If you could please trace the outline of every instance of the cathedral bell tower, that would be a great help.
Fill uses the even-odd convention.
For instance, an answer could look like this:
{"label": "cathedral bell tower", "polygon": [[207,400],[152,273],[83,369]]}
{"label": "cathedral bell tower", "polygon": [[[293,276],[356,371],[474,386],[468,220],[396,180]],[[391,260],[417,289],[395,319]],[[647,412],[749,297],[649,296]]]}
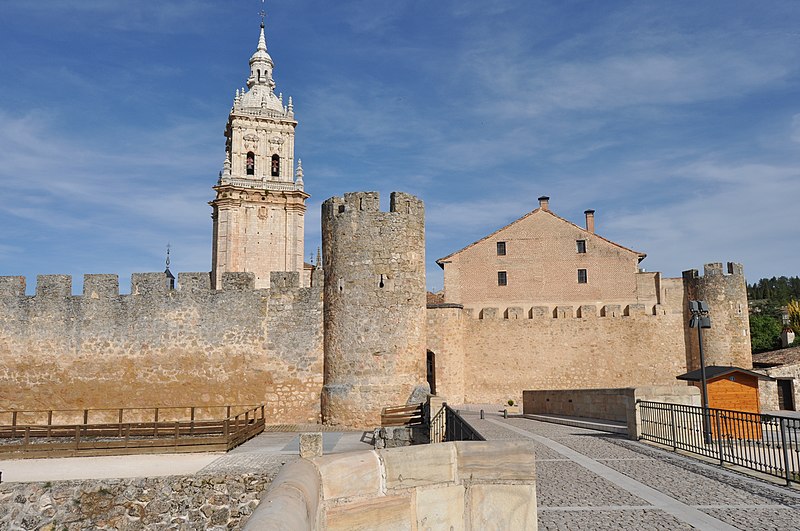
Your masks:
{"label": "cathedral bell tower", "polygon": [[274,62],[267,51],[263,20],[257,49],[250,59],[250,75],[247,81],[247,88],[237,89],[226,127],[226,158],[215,189],[217,197],[209,203],[213,210],[212,284],[217,289],[221,289],[221,277],[223,272],[251,272],[255,274],[256,288],[268,288],[272,271],[298,272],[303,279],[305,201],[309,196],[304,190],[302,165],[298,159],[295,169],[294,148],[295,119],[292,98],[284,105],[282,94],[276,96],[273,76]]}

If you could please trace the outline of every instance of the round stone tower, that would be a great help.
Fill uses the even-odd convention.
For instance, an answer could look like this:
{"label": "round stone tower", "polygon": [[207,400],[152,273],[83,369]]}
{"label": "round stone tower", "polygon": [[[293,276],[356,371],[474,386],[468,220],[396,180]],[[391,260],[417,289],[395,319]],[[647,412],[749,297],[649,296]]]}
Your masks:
{"label": "round stone tower", "polygon": [[322,417],[326,424],[370,427],[379,426],[381,409],[388,406],[405,404],[416,387],[425,382],[425,322],[424,207],[421,199],[399,192],[392,192],[389,212],[380,212],[378,192],[358,192],[328,199],[322,204],[322,231],[324,282],[324,383],[322,395]]}
{"label": "round stone tower", "polygon": [[699,276],[697,270],[690,270],[683,273],[685,291],[687,300],[685,306],[687,329],[686,331],[689,357],[687,369],[694,370],[699,368],[698,330],[688,328],[689,317],[688,300],[703,300],[707,302],[711,321],[711,329],[703,329],[703,346],[706,365],[733,366],[752,369],[752,361],[746,285],[742,264],[728,262],[726,275],[720,262],[704,265],[704,276]]}

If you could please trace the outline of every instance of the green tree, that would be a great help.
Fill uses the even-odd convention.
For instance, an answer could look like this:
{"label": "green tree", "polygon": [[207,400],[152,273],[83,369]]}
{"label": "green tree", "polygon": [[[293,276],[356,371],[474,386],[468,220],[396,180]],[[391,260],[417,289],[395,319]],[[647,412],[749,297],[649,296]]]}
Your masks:
{"label": "green tree", "polygon": [[780,337],[782,326],[781,320],[770,315],[756,314],[749,315],[752,351],[753,353],[767,351],[777,349],[781,347]]}

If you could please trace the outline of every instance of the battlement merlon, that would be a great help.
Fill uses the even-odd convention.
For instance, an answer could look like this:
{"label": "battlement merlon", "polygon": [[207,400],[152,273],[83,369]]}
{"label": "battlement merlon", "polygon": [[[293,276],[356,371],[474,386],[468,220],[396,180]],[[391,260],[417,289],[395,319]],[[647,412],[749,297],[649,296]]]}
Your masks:
{"label": "battlement merlon", "polygon": [[194,293],[211,291],[211,274],[208,272],[178,272],[178,284],[180,291]]}
{"label": "battlement merlon", "polygon": [[[331,218],[347,212],[380,212],[380,192],[350,192],[344,194],[344,197],[332,197],[323,202],[322,208],[323,218]],[[424,202],[415,196],[402,192],[391,192],[390,197],[390,204],[389,213],[403,214],[424,222]]]}
{"label": "battlement merlon", "polygon": [[273,291],[278,291],[282,292],[300,289],[300,276],[299,272],[282,272],[274,271],[270,273],[270,289]]}
{"label": "battlement merlon", "polygon": [[0,276],[0,299],[19,298],[25,296],[26,284],[26,280],[24,276]]}
{"label": "battlement merlon", "polygon": [[[726,272],[724,271],[722,263],[716,262],[718,263],[709,263],[704,265],[704,277],[723,276],[739,276],[744,277],[744,269],[742,263],[728,262]],[[687,280],[700,278],[697,269],[683,271],[682,275],[683,279]]]}

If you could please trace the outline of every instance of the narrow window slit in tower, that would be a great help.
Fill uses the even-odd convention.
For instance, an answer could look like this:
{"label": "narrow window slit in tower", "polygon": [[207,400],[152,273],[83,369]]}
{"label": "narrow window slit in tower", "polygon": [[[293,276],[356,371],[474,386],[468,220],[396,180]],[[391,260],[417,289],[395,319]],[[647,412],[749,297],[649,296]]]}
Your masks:
{"label": "narrow window slit in tower", "polygon": [[380,288],[384,288],[385,284],[384,283],[384,276],[382,273],[380,276],[379,286]]}

